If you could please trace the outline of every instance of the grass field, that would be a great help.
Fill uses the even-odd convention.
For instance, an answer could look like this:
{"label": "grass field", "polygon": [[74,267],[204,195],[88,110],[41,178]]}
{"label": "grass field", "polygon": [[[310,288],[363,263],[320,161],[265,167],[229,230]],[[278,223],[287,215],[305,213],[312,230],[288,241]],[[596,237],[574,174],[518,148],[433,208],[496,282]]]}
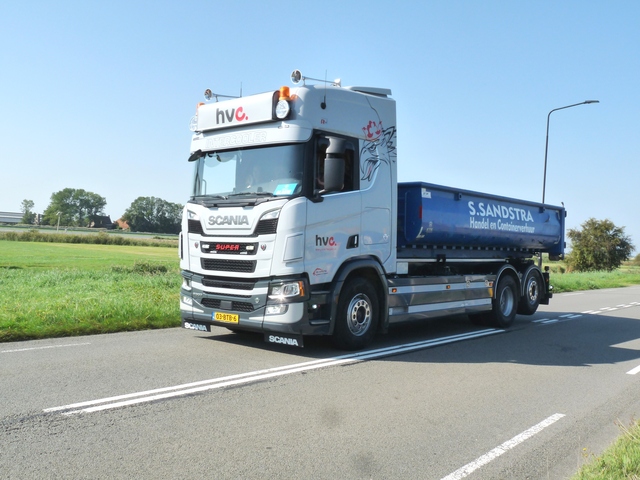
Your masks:
{"label": "grass field", "polygon": [[178,326],[180,322],[178,302],[181,279],[178,266],[177,249],[152,247],[45,243],[0,241],[0,341],[9,341]]}

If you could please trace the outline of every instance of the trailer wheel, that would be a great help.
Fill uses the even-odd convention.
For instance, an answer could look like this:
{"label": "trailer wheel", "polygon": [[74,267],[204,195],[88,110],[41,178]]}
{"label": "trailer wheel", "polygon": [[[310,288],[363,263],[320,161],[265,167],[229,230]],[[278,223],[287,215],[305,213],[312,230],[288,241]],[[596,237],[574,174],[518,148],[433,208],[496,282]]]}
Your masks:
{"label": "trailer wheel", "polygon": [[363,348],[372,342],[375,333],[379,316],[378,299],[376,289],[366,280],[359,277],[348,281],[340,295],[338,305],[337,314],[333,338],[333,342],[336,347],[347,350],[355,350]]}
{"label": "trailer wheel", "polygon": [[501,328],[508,328],[513,322],[517,313],[519,294],[516,283],[511,276],[505,275],[499,281],[496,293],[496,297],[493,301],[493,318],[495,325]]}
{"label": "trailer wheel", "polygon": [[518,313],[526,315],[531,315],[535,313],[539,307],[542,295],[543,287],[542,278],[537,270],[530,271],[525,280],[525,290],[524,295],[520,300],[518,308]]}

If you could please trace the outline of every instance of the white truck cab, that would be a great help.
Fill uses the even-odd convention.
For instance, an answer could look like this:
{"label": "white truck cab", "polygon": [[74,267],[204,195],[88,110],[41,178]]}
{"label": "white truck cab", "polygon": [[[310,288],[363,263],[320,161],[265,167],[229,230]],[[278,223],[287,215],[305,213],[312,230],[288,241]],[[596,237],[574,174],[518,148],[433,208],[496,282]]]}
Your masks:
{"label": "white truck cab", "polygon": [[[190,126],[193,131],[190,161],[194,165],[193,190],[184,211],[179,255],[183,279],[180,304],[183,327],[209,331],[211,325],[263,332],[267,341],[301,345],[303,334],[332,334],[335,327],[330,320],[345,279],[354,267],[366,276],[377,277],[376,286],[369,289],[369,296],[383,298],[383,275],[395,269],[396,190],[395,103],[387,89],[339,86],[332,84],[309,85],[301,75],[302,84],[252,96],[200,104]],[[364,319],[354,321],[354,327],[366,331],[341,346],[358,348],[363,339],[368,342],[380,314],[361,304],[351,308]]]}

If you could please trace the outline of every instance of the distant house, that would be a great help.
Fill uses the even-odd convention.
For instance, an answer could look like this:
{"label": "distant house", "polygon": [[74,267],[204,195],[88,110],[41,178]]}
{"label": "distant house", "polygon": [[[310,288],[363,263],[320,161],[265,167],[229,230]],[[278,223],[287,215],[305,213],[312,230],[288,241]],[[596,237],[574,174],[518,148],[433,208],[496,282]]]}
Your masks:
{"label": "distant house", "polygon": [[12,212],[0,212],[0,223],[15,224],[22,223],[22,218],[24,214],[19,212],[18,213]]}
{"label": "distant house", "polygon": [[94,215],[96,216],[90,216],[89,228],[99,228],[112,229],[116,228],[116,224],[110,220],[110,216]]}
{"label": "distant house", "polygon": [[121,218],[117,220],[116,219],[115,225],[116,223],[117,227],[123,230],[130,230],[130,227],[127,222],[123,220]]}

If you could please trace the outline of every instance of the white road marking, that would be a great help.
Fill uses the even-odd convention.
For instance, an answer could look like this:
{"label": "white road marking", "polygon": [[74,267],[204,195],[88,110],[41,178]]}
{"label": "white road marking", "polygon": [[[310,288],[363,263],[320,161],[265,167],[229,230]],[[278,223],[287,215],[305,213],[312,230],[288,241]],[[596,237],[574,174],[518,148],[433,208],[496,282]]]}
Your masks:
{"label": "white road marking", "polygon": [[565,416],[564,414],[554,414],[543,421],[516,436],[482,456],[445,477],[441,480],[459,480],[469,475],[479,468],[487,464],[501,455],[525,441]]}
{"label": "white road marking", "polygon": [[80,343],[76,344],[54,345],[48,346],[17,349],[0,351],[0,353],[12,353],[28,351],[40,350],[57,348],[74,347],[81,346],[90,345],[90,343]]}
{"label": "white road marking", "polygon": [[551,319],[547,318],[537,319],[532,321],[532,323],[546,324],[550,324],[562,322],[566,321],[568,319],[572,319],[579,318],[583,315],[598,315],[607,313],[615,311],[622,308],[627,308],[636,306],[640,306],[640,302],[631,302],[628,304],[619,305],[616,307],[602,307],[597,310],[592,310],[584,311],[579,314],[568,313],[561,315],[557,318]]}
{"label": "white road marking", "polygon": [[638,373],[640,373],[640,366],[638,366],[627,372],[626,373],[630,375],[634,375]]}
{"label": "white road marking", "polygon": [[398,354],[495,334],[505,332],[500,329],[486,329],[484,330],[395,346],[360,352],[334,357],[239,374],[196,382],[146,391],[127,394],[44,409],[44,412],[62,412],[66,415],[78,413],[88,413],[117,408],[147,402],[192,394],[209,390],[250,383],[295,373],[333,366],[359,362]]}

